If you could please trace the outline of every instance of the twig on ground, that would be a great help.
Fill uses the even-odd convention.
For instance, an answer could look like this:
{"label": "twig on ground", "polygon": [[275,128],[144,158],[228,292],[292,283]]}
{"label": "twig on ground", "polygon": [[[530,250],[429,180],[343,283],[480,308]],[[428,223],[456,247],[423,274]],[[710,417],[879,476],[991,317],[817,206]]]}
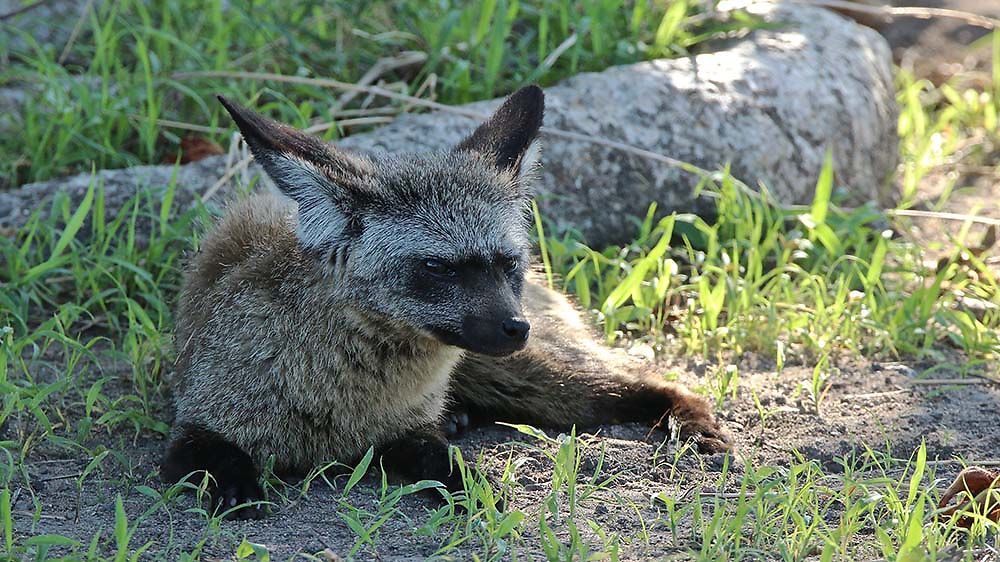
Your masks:
{"label": "twig on ground", "polygon": [[46,4],[49,0],[39,0],[31,4],[26,5],[3,14],[0,14],[0,21],[2,21],[19,15],[34,9],[42,5]]}
{"label": "twig on ground", "polygon": [[68,519],[67,517],[55,515],[42,514],[38,514],[34,511],[24,510],[12,510],[11,512],[16,514],[34,517],[38,517],[39,519],[56,520],[60,520],[64,521]]}
{"label": "twig on ground", "polygon": [[[360,86],[367,86],[373,83],[386,73],[405,67],[424,63],[428,59],[427,54],[421,51],[405,51],[394,57],[389,57],[381,58],[360,78],[356,84]],[[339,99],[334,111],[338,110],[346,105],[361,92],[356,90],[344,92]]]}
{"label": "twig on ground", "polygon": [[734,499],[739,499],[744,495],[738,492],[699,492],[699,496],[702,498]]}
{"label": "twig on ground", "polygon": [[550,69],[567,50],[576,44],[577,40],[577,34],[575,32],[571,34],[556,47],[544,60],[541,66],[542,69]]}
{"label": "twig on ground", "polygon": [[83,471],[78,473],[62,475],[40,479],[36,481],[40,483],[45,483],[54,481],[72,479],[78,478],[83,475]]}
{"label": "twig on ground", "polygon": [[918,210],[912,209],[901,209],[891,210],[892,209],[883,211],[890,216],[904,216],[966,222],[972,222],[985,225],[1000,226],[1000,219],[979,216],[959,213],[931,211]]}
{"label": "twig on ground", "polygon": [[70,458],[65,458],[63,459],[47,459],[32,461],[32,465],[48,464],[67,463],[80,463],[82,459]]}
{"label": "twig on ground", "polygon": [[385,107],[378,107],[351,109],[342,109],[334,112],[330,115],[334,118],[361,117],[370,116],[380,116],[395,115],[400,113],[400,109],[392,106]]}
{"label": "twig on ground", "polygon": [[[153,122],[159,126],[167,128],[177,129],[210,134],[214,134],[220,131],[220,127],[212,127],[188,123],[179,121],[163,119],[157,119]],[[135,114],[131,114],[128,118],[139,121],[149,121],[147,117]]]}
{"label": "twig on ground", "polygon": [[940,459],[936,460],[928,460],[925,464],[929,466],[936,466],[956,464],[960,465],[992,467],[995,466],[1000,466],[1000,460],[987,460],[965,461],[958,459]]}
{"label": "twig on ground", "polygon": [[884,16],[888,18],[899,17],[911,17],[921,19],[928,19],[936,17],[941,17],[961,20],[973,25],[990,29],[994,29],[1000,26],[1000,20],[969,12],[942,8],[907,6],[874,6],[846,0],[790,0],[795,3]]}
{"label": "twig on ground", "polygon": [[843,396],[844,399],[867,399],[885,397],[908,393],[912,392],[912,389],[900,389],[898,390],[889,391],[857,394],[848,394]]}
{"label": "twig on ground", "polygon": [[70,52],[78,37],[86,20],[87,16],[92,8],[94,0],[87,0],[77,20],[66,43],[57,60],[58,65],[62,65],[68,57]]}
{"label": "twig on ground", "polygon": [[376,124],[385,124],[393,121],[395,119],[390,116],[371,116],[369,117],[363,117],[348,119],[336,120],[325,123],[319,124],[309,127],[308,131],[312,133],[318,133],[336,127],[345,127]]}
{"label": "twig on ground", "polygon": [[972,385],[995,384],[1000,384],[1000,381],[985,377],[980,378],[958,379],[919,379],[907,381],[910,385],[929,386],[956,385]]}

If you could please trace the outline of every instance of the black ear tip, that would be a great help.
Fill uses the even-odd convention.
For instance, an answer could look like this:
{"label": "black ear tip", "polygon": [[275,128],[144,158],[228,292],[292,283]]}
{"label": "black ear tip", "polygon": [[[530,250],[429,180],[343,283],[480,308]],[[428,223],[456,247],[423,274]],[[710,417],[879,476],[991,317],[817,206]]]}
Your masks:
{"label": "black ear tip", "polygon": [[535,107],[541,112],[544,108],[544,91],[536,83],[522,87],[509,97],[511,100],[522,106]]}
{"label": "black ear tip", "polygon": [[216,97],[230,115],[242,134],[245,140],[252,145],[254,141],[263,137],[261,129],[267,126],[267,120],[249,109],[221,95],[217,95]]}
{"label": "black ear tip", "polygon": [[539,85],[535,84],[531,84],[521,88],[519,91],[524,93],[524,94],[536,99],[543,100],[544,98],[544,91]]}
{"label": "black ear tip", "polygon": [[217,100],[220,102],[230,115],[236,119],[247,110],[243,107],[220,94],[221,95],[216,95]]}

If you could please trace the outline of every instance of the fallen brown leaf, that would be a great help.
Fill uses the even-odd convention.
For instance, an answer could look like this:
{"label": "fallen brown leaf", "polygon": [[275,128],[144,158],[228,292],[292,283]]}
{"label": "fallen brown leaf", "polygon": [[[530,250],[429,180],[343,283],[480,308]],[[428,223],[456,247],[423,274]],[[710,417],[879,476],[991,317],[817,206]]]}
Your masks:
{"label": "fallen brown leaf", "polygon": [[216,143],[206,138],[198,136],[188,136],[181,140],[178,151],[166,155],[163,160],[163,164],[172,164],[178,161],[178,154],[180,164],[185,164],[201,160],[210,156],[225,154],[224,149]]}
{"label": "fallen brown leaf", "polygon": [[[973,512],[984,513],[991,521],[1000,522],[1000,472],[994,472],[981,467],[968,467],[960,472],[953,483],[946,490],[942,496],[938,507],[943,510],[956,496],[959,500],[955,505],[940,514],[945,517],[950,517],[956,514]],[[967,528],[972,525],[972,518],[962,515],[958,521],[959,526]]]}

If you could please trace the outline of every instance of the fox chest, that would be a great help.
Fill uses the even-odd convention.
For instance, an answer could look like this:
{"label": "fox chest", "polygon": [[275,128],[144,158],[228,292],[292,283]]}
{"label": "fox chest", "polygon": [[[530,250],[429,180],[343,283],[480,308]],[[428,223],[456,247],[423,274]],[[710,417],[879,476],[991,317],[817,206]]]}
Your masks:
{"label": "fox chest", "polygon": [[346,350],[300,361],[301,372],[296,376],[302,383],[291,385],[309,394],[293,402],[314,404],[315,408],[307,413],[318,430],[323,428],[330,433],[332,439],[345,438],[359,442],[380,441],[424,424],[436,422],[444,411],[448,393],[450,376],[461,357],[461,351],[454,348],[442,348],[434,353],[418,354],[375,354],[368,350]]}

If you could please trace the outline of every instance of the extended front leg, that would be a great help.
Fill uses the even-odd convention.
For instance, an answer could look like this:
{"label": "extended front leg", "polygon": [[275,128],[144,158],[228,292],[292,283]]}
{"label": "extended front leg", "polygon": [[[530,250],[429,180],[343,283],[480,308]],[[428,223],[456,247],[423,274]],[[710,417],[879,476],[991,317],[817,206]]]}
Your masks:
{"label": "extended front leg", "polygon": [[453,374],[451,388],[451,414],[465,413],[473,423],[509,422],[563,428],[575,425],[582,428],[617,422],[643,422],[663,425],[669,415],[679,424],[681,437],[694,439],[703,453],[732,449],[732,439],[716,420],[707,401],[675,383],[668,382],[649,372],[651,366],[628,356],[623,350],[606,347],[596,340],[589,323],[565,296],[536,282],[525,284],[524,307],[531,324],[531,335],[526,349],[507,357],[467,354]]}
{"label": "extended front leg", "polygon": [[602,392],[596,396],[593,419],[597,423],[638,421],[652,423],[660,429],[666,430],[668,418],[672,418],[678,425],[680,440],[695,440],[700,453],[712,453],[732,450],[733,438],[718,422],[708,401],[676,383],[668,382],[649,375],[635,378],[621,377],[614,378],[606,384],[619,387],[611,392]]}
{"label": "extended front leg", "polygon": [[[213,478],[209,492],[219,507],[224,511],[244,504],[263,501],[263,492],[258,482],[258,470],[249,454],[216,432],[195,426],[183,426],[178,437],[172,441],[161,464],[162,475],[167,482],[176,483],[192,472],[207,471]],[[243,519],[262,517],[265,513],[260,503],[233,511],[228,517]]]}
{"label": "extended front leg", "polygon": [[500,358],[469,355],[455,370],[452,387],[452,410],[465,413],[477,424],[499,421],[562,428],[573,426],[590,428],[607,423],[641,422],[666,428],[666,420],[671,417],[678,423],[681,438],[696,440],[700,452],[711,453],[732,449],[732,438],[718,423],[707,401],[678,384],[665,381],[654,376],[629,373],[638,367],[628,362],[604,361],[598,349],[584,360],[561,360],[559,351],[535,347],[510,357]]}

